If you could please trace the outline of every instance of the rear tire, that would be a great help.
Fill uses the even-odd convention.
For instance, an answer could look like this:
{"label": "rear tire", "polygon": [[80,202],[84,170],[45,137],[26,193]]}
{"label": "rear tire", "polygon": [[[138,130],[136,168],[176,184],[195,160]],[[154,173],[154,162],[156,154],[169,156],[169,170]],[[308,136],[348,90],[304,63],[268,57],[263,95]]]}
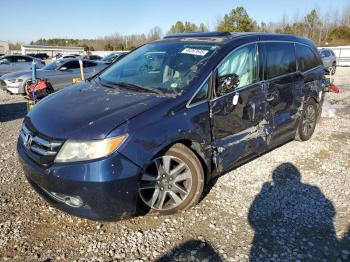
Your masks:
{"label": "rear tire", "polygon": [[204,182],[204,174],[202,166],[199,160],[193,152],[189,148],[182,144],[175,144],[170,148],[161,156],[157,157],[149,164],[141,178],[138,192],[139,194],[138,208],[141,209],[142,213],[160,214],[162,215],[175,213],[181,210],[185,210],[195,205],[199,200],[203,192]]}
{"label": "rear tire", "polygon": [[318,109],[316,103],[313,101],[307,101],[304,105],[302,113],[301,118],[299,121],[298,129],[297,130],[295,139],[299,141],[305,141],[309,140],[312,136],[314,132],[316,125],[318,117]]}
{"label": "rear tire", "polygon": [[336,72],[336,64],[333,63],[333,64],[330,69],[330,75],[334,75]]}

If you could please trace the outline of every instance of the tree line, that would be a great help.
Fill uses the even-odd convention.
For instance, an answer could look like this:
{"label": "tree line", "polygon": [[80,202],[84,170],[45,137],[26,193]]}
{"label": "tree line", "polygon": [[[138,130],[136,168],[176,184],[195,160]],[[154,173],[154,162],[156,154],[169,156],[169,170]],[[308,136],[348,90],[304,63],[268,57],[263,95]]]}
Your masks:
{"label": "tree line", "polygon": [[[333,45],[350,44],[350,4],[340,14],[338,11],[328,12],[322,16],[317,9],[314,9],[304,16],[300,17],[298,13],[290,21],[285,14],[280,21],[276,23],[268,23],[264,22],[258,23],[251,17],[243,6],[236,7],[222,17],[218,19],[216,25],[211,29],[217,31],[242,32],[267,32],[293,34],[309,38],[313,40],[318,46],[329,45]],[[163,32],[159,26],[155,26],[146,34],[137,34],[127,35],[115,34],[95,39],[65,39],[61,38],[41,39],[35,41],[31,41],[30,44],[39,45],[68,46],[82,46],[86,51],[103,50],[107,51],[120,50],[131,50],[142,44],[159,39],[163,36]],[[170,34],[188,32],[205,32],[209,31],[209,26],[203,23],[195,24],[188,21],[177,21],[169,30],[166,34]],[[10,49],[20,49],[20,43],[10,43]]]}

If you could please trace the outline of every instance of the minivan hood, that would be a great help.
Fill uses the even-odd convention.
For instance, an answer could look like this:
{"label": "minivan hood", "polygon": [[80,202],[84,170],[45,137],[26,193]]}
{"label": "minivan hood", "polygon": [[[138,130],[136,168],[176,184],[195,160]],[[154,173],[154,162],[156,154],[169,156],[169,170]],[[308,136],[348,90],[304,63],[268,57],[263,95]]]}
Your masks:
{"label": "minivan hood", "polygon": [[80,84],[71,86],[47,97],[37,104],[33,109],[26,117],[25,121],[39,132],[48,137],[60,139],[75,139],[79,140],[90,139],[100,139],[105,138],[108,133],[128,120],[139,114],[148,110],[166,100],[170,99],[169,97],[161,96],[151,93],[143,93],[116,88],[116,89],[102,86],[94,81],[86,82]]}

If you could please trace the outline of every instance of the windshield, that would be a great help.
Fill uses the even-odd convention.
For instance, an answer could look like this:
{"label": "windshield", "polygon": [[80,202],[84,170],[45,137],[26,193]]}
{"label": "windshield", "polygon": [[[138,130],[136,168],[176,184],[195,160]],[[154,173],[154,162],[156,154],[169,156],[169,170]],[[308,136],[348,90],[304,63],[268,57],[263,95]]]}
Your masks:
{"label": "windshield", "polygon": [[207,62],[212,55],[219,49],[219,45],[209,44],[170,43],[165,42],[161,43],[155,43],[144,45],[117,62],[99,76],[101,81],[110,84],[127,83],[140,86],[158,89],[164,93],[180,93],[192,80],[199,73],[201,69]]}
{"label": "windshield", "polygon": [[50,63],[43,67],[42,70],[54,70],[58,68],[62,63],[61,63],[57,61]]}

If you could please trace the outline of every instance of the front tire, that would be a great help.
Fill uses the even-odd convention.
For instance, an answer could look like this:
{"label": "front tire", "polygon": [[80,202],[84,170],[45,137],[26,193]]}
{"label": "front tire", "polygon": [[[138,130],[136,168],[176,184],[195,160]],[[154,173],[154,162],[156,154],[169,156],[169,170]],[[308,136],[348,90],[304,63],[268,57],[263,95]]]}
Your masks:
{"label": "front tire", "polygon": [[178,211],[188,209],[197,203],[202,195],[204,183],[204,174],[202,166],[198,158],[189,148],[182,144],[175,144],[166,151],[164,155],[157,157],[150,163],[141,177],[139,189],[139,208],[147,213],[166,214],[172,214]]}
{"label": "front tire", "polygon": [[24,94],[28,96],[29,98],[30,95],[28,89],[32,82],[33,81],[27,81],[24,86]]}
{"label": "front tire", "polygon": [[313,101],[309,101],[304,104],[304,106],[298,128],[296,134],[296,140],[301,141],[305,141],[309,140],[312,136],[314,132],[316,126],[318,115],[318,109],[316,103]]}

